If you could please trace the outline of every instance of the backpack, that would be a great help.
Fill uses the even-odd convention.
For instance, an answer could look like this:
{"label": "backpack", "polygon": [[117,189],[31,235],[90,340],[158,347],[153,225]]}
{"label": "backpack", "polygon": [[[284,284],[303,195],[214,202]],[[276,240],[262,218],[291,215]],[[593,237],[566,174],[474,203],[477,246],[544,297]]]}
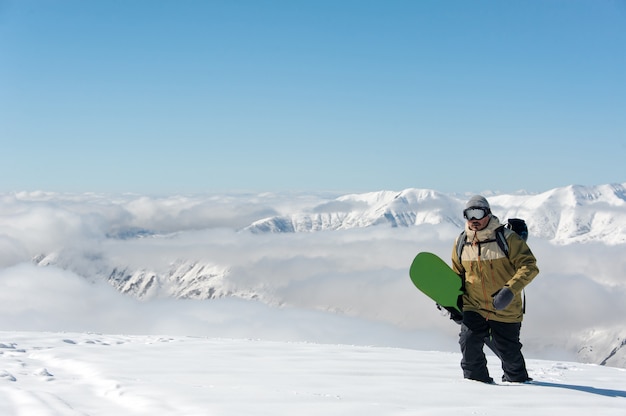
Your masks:
{"label": "backpack", "polygon": [[527,225],[525,220],[517,218],[513,218],[508,220],[508,221],[505,225],[505,227],[510,229],[515,232],[526,242],[529,234]]}
{"label": "backpack", "polygon": [[[525,242],[528,238],[528,228],[525,220],[517,218],[513,218],[508,220],[506,224],[502,225],[495,230],[495,240],[501,250],[502,250],[508,259],[509,255],[509,247],[504,233],[504,229],[507,228],[519,235]],[[465,245],[470,244],[466,242],[466,233],[464,229],[459,236],[456,249],[459,261],[460,263],[463,249]],[[525,291],[523,291],[523,298],[522,313],[525,313],[526,307],[526,302]],[[463,280],[463,288],[464,290],[465,279],[463,274],[462,278]],[[493,240],[487,240],[486,242],[492,242]]]}
{"label": "backpack", "polygon": [[[504,234],[504,229],[507,228],[515,232],[521,238],[526,242],[528,238],[528,228],[525,220],[517,218],[513,218],[508,220],[506,224],[502,225],[495,230],[495,241],[508,259],[509,255],[509,247]],[[467,244],[465,230],[463,230],[459,236],[456,249],[459,261],[460,261],[463,249]],[[493,240],[483,241],[486,242],[492,242]]]}

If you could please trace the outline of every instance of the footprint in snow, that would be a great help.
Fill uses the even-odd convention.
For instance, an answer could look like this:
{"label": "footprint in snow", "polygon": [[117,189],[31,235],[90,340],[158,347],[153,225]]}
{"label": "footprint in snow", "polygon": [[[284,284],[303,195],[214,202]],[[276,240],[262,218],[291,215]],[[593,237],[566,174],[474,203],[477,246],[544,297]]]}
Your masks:
{"label": "footprint in snow", "polygon": [[13,343],[8,344],[2,343],[0,343],[0,349],[15,349],[15,348],[17,344]]}
{"label": "footprint in snow", "polygon": [[54,380],[54,376],[45,368],[42,368],[34,372],[34,376],[35,375],[44,379],[47,381],[51,381]]}
{"label": "footprint in snow", "polygon": [[5,370],[0,370],[0,379],[1,379],[14,382],[18,380],[10,373]]}

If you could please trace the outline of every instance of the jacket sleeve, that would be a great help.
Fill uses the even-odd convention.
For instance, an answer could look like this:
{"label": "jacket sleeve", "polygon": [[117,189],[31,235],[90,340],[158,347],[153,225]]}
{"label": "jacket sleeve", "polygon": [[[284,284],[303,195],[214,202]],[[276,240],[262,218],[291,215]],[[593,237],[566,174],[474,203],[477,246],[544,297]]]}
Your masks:
{"label": "jacket sleeve", "polygon": [[525,286],[529,284],[539,272],[539,270],[536,264],[536,259],[526,242],[513,233],[508,239],[509,249],[509,258],[515,270],[515,272],[511,279],[506,284],[513,292],[514,294],[518,294],[523,290]]}

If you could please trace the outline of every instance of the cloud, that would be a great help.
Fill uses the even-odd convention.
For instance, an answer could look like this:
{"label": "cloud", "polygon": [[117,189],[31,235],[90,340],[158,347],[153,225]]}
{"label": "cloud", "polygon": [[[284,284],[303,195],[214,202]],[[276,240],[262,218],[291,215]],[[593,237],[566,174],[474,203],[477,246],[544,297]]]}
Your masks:
{"label": "cloud", "polygon": [[0,236],[0,268],[12,266],[13,265],[29,259],[29,255],[28,251],[24,245],[14,237],[5,234]]}
{"label": "cloud", "polygon": [[26,263],[0,270],[0,327],[11,330],[16,329],[46,331],[59,331],[75,329],[81,331],[113,330],[120,322],[128,322],[129,317],[120,311],[132,312],[135,301],[120,294],[104,282],[91,282],[70,272],[52,267],[43,268]]}
{"label": "cloud", "polygon": [[36,254],[57,250],[63,247],[70,247],[76,244],[80,245],[85,239],[95,240],[101,236],[104,223],[101,218],[95,215],[83,215],[65,207],[60,207],[48,202],[41,202],[33,204],[17,202],[11,205],[5,205],[0,208],[0,236],[4,237],[6,241],[13,241],[15,257],[13,262],[4,262],[11,264],[26,260]]}

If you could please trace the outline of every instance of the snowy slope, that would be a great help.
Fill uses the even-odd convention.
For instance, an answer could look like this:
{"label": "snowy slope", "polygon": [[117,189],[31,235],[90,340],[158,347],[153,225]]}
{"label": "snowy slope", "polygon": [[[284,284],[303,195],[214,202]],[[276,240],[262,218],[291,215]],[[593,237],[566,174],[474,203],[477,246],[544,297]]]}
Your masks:
{"label": "snowy slope", "polygon": [[[626,407],[626,370],[558,361],[528,360],[529,373],[535,380],[534,384],[518,385],[510,384],[490,385],[464,380],[460,377],[459,354],[407,349],[358,346],[162,336],[138,336],[71,333],[36,333],[2,332],[0,336],[0,414],[13,416],[52,415],[175,415],[186,416],[203,415],[332,416],[428,415],[455,416],[460,414],[501,415],[550,415],[587,416],[591,414],[622,416]],[[490,370],[496,378],[500,374],[496,358],[490,357]]]}

